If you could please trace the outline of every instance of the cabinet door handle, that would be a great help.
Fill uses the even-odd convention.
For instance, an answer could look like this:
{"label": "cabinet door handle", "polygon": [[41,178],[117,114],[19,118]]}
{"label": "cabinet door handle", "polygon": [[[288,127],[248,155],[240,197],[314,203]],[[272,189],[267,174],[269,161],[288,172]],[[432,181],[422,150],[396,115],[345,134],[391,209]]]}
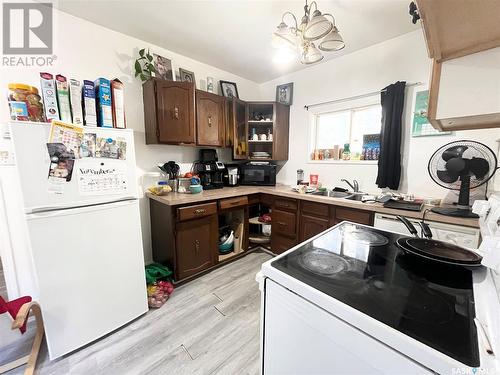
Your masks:
{"label": "cabinet door handle", "polygon": [[173,112],[173,118],[177,120],[179,119],[179,108],[176,106],[175,105]]}
{"label": "cabinet door handle", "polygon": [[194,212],[196,214],[201,214],[206,213],[206,209],[195,209]]}
{"label": "cabinet door handle", "polygon": [[211,127],[212,125],[212,117],[210,114],[208,117],[208,126]]}
{"label": "cabinet door handle", "polygon": [[200,248],[200,244],[199,240],[195,240],[195,253],[197,253],[198,255]]}

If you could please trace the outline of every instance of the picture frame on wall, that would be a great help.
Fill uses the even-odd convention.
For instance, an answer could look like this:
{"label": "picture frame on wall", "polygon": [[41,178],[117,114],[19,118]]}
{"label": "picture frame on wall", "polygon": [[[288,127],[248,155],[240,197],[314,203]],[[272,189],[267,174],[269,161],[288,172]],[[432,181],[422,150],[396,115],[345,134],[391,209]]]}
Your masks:
{"label": "picture frame on wall", "polygon": [[172,61],[169,59],[159,55],[153,53],[153,56],[154,66],[157,72],[155,77],[159,78],[172,81],[175,79],[174,76],[172,66]]}
{"label": "picture frame on wall", "polygon": [[185,82],[191,82],[196,83],[195,78],[194,72],[192,72],[182,68],[179,68],[180,81]]}
{"label": "picture frame on wall", "polygon": [[451,131],[440,131],[436,129],[432,126],[428,120],[427,116],[428,112],[429,96],[429,91],[428,87],[419,87],[414,90],[413,94],[412,115],[412,122],[411,133],[412,137],[435,136],[444,135],[448,135],[452,133]]}
{"label": "picture frame on wall", "polygon": [[282,104],[287,105],[289,106],[293,104],[293,82],[292,82],[276,86],[276,101]]}
{"label": "picture frame on wall", "polygon": [[238,98],[239,100],[239,96],[237,87],[236,83],[227,81],[222,81],[221,79],[220,84],[221,92],[224,97],[229,98]]}

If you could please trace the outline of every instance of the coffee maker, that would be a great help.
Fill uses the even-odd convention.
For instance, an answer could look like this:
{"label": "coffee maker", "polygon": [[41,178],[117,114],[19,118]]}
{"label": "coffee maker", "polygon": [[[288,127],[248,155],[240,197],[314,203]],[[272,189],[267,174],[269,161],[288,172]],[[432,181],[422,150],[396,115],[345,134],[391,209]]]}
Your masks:
{"label": "coffee maker", "polygon": [[200,149],[200,156],[199,160],[194,163],[193,168],[194,173],[198,175],[204,190],[223,188],[223,174],[225,167],[223,163],[218,161],[217,153],[215,149]]}
{"label": "coffee maker", "polygon": [[236,163],[232,165],[226,165],[226,168],[224,172],[223,177],[224,185],[227,186],[237,186],[239,183],[239,167]]}

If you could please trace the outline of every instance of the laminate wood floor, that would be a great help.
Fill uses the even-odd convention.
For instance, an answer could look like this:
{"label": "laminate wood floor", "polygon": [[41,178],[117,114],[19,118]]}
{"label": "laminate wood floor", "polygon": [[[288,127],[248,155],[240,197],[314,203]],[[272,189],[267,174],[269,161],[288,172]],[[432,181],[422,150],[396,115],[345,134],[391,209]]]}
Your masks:
{"label": "laminate wood floor", "polygon": [[[259,374],[259,357],[260,293],[254,277],[263,263],[272,257],[264,252],[254,252],[236,261],[177,288],[167,303],[159,310],[150,310],[147,314],[108,336],[70,355],[52,362],[48,361],[45,343],[38,361],[37,374],[43,374],[232,374]],[[24,367],[8,372],[9,375],[22,374]]]}

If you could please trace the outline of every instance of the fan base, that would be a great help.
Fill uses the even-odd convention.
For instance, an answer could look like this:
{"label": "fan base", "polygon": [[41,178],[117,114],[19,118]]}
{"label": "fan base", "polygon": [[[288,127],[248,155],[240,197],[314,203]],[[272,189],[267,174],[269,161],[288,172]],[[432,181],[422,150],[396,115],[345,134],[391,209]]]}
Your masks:
{"label": "fan base", "polygon": [[476,218],[480,217],[477,214],[473,213],[471,209],[469,207],[468,209],[450,208],[435,207],[431,209],[432,212],[448,216],[460,217],[465,218]]}

